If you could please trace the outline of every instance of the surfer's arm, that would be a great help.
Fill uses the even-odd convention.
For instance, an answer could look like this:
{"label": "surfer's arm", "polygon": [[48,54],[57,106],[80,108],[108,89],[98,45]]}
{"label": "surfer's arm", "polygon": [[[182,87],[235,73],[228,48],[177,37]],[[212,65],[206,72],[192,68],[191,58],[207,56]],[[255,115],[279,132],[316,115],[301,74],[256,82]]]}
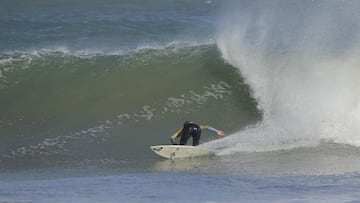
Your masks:
{"label": "surfer's arm", "polygon": [[180,129],[170,137],[171,144],[175,145],[178,143],[175,142],[175,138],[176,139],[180,136],[182,129]]}
{"label": "surfer's arm", "polygon": [[204,129],[209,130],[216,133],[220,136],[224,136],[226,134],[221,130],[219,130],[211,126],[206,125],[204,126],[200,126],[201,129]]}

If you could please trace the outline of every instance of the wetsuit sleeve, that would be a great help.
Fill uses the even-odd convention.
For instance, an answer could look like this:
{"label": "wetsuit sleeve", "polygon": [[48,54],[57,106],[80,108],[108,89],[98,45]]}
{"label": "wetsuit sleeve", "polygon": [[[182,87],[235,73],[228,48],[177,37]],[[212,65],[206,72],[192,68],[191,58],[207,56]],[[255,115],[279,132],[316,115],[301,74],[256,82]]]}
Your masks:
{"label": "wetsuit sleeve", "polygon": [[177,139],[181,134],[182,129],[179,129],[177,132],[172,135],[170,139],[172,145],[173,144],[177,144],[175,143],[175,139]]}
{"label": "wetsuit sleeve", "polygon": [[201,129],[203,130],[204,129],[212,131],[216,133],[219,131],[215,128],[207,125],[204,126],[200,126]]}

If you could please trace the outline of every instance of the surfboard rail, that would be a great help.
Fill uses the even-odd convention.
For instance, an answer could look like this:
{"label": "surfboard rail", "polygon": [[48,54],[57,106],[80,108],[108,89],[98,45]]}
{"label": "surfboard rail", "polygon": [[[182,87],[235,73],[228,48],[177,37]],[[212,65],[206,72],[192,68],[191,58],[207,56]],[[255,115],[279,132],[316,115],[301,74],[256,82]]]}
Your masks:
{"label": "surfboard rail", "polygon": [[204,156],[208,156],[213,154],[211,151],[205,148],[197,146],[177,145],[156,145],[154,146],[150,146],[150,149],[155,153],[162,157],[170,159],[182,159],[195,157]]}

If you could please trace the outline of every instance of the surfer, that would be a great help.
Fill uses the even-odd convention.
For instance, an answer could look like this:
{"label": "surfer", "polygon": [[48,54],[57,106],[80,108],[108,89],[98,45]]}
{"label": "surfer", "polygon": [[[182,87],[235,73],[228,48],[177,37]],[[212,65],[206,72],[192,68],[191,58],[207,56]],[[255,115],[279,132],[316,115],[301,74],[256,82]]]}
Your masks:
{"label": "surfer", "polygon": [[181,136],[179,145],[186,145],[187,142],[190,137],[192,137],[193,141],[193,146],[195,146],[199,145],[200,138],[201,134],[201,130],[205,130],[204,129],[212,131],[217,133],[218,136],[224,136],[225,134],[222,130],[218,130],[210,126],[206,125],[205,126],[196,124],[196,123],[189,121],[185,121],[182,128],[175,133],[171,136],[170,140],[173,145],[177,145],[178,144],[174,141]]}

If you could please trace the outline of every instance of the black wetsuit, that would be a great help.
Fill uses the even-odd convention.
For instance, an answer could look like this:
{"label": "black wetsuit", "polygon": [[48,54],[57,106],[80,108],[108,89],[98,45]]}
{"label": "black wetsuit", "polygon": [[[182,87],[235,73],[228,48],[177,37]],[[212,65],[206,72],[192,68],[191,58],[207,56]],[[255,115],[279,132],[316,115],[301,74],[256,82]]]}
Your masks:
{"label": "black wetsuit", "polygon": [[192,137],[193,141],[193,146],[195,146],[199,145],[200,138],[201,134],[201,127],[198,125],[194,123],[189,122],[184,124],[181,134],[182,133],[180,141],[180,145],[186,145],[187,142],[190,137]]}

